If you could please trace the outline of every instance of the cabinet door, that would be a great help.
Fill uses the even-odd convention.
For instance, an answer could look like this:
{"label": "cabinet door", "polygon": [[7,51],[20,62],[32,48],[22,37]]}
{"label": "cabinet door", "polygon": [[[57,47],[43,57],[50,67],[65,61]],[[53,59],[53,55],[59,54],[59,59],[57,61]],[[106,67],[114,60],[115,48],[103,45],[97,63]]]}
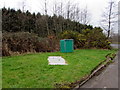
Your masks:
{"label": "cabinet door", "polygon": [[60,42],[60,50],[61,52],[65,52],[65,42],[66,41],[62,40]]}
{"label": "cabinet door", "polygon": [[67,40],[66,43],[66,52],[73,52],[73,41],[71,40]]}

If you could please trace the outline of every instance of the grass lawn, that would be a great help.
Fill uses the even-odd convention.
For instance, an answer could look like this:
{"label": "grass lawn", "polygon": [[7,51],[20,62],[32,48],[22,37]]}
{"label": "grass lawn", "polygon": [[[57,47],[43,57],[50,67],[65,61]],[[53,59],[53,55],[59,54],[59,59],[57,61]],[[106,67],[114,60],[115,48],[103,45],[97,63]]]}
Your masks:
{"label": "grass lawn", "polygon": [[[54,86],[56,83],[60,84],[65,83],[69,83],[74,82],[77,80],[79,80],[84,76],[91,73],[89,72],[100,63],[100,62],[105,60],[106,59],[105,56],[109,53],[116,53],[116,50],[108,50],[90,49],[82,49],[80,50],[76,50],[72,53],[62,53],[58,52],[50,53],[45,53],[29,54],[17,56],[7,57],[3,57],[2,62],[2,67],[3,71],[2,76],[2,82],[3,88],[54,88]],[[48,56],[61,56],[65,59],[68,64],[69,65],[48,65],[48,61],[47,60]]]}

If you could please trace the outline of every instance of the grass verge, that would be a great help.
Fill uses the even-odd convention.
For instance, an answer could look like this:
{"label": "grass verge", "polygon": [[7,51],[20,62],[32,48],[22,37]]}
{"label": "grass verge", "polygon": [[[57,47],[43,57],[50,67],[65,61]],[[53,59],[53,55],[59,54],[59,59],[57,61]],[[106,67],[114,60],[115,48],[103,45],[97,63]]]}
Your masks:
{"label": "grass verge", "polygon": [[[114,53],[117,51],[115,50],[109,50],[91,49],[82,49],[80,50],[76,50],[72,53],[62,53],[58,52],[50,53],[44,53],[30,54],[18,56],[7,57],[3,57],[2,62],[3,67],[2,79],[3,77],[2,82],[3,88],[50,88],[59,87],[59,85],[72,83],[77,81],[78,80],[79,80],[85,76],[90,74],[93,69],[103,61],[107,58],[105,56],[110,53]],[[48,56],[61,56],[65,59],[68,64],[69,65],[48,65],[48,61],[47,60]]]}

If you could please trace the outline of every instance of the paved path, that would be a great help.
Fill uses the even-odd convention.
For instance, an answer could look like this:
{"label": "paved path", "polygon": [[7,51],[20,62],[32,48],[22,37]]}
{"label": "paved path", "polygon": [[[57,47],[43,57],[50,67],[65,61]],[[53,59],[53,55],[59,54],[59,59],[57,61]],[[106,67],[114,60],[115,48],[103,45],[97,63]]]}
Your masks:
{"label": "paved path", "polygon": [[120,44],[112,44],[110,45],[114,48],[119,48],[120,46]]}
{"label": "paved path", "polygon": [[83,88],[118,88],[118,54],[120,55],[120,53],[118,53],[117,55],[114,60],[115,60],[115,62],[111,64],[104,70],[103,71],[100,75],[94,77],[87,82],[82,86],[80,87]]}

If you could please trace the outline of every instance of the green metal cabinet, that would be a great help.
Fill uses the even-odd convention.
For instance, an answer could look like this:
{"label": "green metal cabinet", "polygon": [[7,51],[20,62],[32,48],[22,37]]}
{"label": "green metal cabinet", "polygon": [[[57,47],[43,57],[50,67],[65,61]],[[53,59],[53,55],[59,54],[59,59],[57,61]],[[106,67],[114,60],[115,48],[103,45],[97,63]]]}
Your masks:
{"label": "green metal cabinet", "polygon": [[73,42],[74,44],[73,39],[62,39],[64,40],[60,40],[60,51],[64,53],[71,52],[73,52]]}

